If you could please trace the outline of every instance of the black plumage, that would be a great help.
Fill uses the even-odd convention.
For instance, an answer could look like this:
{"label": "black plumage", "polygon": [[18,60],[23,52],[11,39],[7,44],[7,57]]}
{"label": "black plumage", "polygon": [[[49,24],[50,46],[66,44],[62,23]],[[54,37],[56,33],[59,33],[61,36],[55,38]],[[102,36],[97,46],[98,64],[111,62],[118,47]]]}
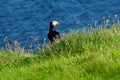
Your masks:
{"label": "black plumage", "polygon": [[50,22],[50,29],[48,35],[48,39],[52,42],[56,41],[55,40],[60,38],[60,33],[57,31],[56,31],[54,27],[59,25],[59,22],[55,21],[51,21],[53,22]]}

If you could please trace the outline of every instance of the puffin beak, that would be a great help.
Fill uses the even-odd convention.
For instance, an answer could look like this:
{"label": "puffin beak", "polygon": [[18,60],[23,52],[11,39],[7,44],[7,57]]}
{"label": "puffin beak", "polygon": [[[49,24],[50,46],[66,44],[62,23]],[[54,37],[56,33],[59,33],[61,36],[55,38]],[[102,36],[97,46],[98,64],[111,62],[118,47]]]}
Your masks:
{"label": "puffin beak", "polygon": [[54,26],[59,26],[61,24],[57,21],[53,21],[52,24]]}
{"label": "puffin beak", "polygon": [[58,23],[57,21],[56,27],[60,25],[59,21]]}

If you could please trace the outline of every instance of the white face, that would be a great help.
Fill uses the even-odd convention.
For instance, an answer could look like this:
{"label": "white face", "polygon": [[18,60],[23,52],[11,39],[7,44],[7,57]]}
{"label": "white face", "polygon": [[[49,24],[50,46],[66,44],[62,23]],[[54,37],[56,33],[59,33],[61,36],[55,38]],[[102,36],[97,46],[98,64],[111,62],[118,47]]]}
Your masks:
{"label": "white face", "polygon": [[52,25],[54,26],[58,26],[60,23],[57,21],[52,21]]}

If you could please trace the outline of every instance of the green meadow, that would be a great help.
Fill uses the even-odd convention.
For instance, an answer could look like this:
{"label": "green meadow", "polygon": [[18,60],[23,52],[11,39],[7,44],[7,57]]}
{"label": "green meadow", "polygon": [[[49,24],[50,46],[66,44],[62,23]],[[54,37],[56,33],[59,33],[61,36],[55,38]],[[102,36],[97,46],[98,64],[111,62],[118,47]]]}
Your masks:
{"label": "green meadow", "polygon": [[7,51],[1,50],[0,53],[0,80],[120,80],[120,25],[114,25],[109,28],[107,28],[103,29],[103,28],[96,30],[90,29],[86,32],[85,30],[82,31],[72,30],[68,33],[63,35],[61,39],[52,44],[45,44],[41,49],[37,51],[32,53],[28,53],[23,51]]}

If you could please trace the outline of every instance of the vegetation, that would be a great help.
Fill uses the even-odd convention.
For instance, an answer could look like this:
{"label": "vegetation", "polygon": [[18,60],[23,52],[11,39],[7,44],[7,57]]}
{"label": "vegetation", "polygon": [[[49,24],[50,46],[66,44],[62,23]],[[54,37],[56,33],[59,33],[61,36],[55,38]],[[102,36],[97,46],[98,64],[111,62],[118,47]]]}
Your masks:
{"label": "vegetation", "polygon": [[48,44],[44,45],[41,49],[33,53],[26,53],[22,50],[18,51],[0,51],[0,80],[119,80],[120,78],[120,24],[117,24],[112,26],[108,29],[102,29],[94,30],[88,29],[90,30],[86,32],[85,30],[81,31],[71,30],[68,34],[64,34],[62,38],[63,39],[58,40],[54,43],[52,44]]}

